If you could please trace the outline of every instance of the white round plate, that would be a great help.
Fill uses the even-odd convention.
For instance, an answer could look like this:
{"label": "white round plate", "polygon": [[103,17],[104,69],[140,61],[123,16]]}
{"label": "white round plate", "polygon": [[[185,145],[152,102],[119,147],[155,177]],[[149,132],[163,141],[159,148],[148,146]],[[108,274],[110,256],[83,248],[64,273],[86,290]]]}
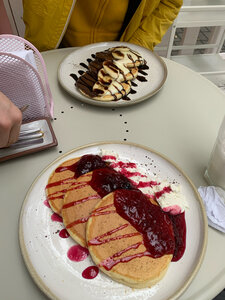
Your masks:
{"label": "white round plate", "polygon": [[[167,75],[167,68],[164,62],[158,55],[151,51],[146,48],[133,44],[121,42],[105,42],[101,43],[97,43],[88,45],[77,49],[68,55],[61,63],[58,69],[58,79],[63,88],[73,96],[77,99],[83,102],[99,106],[112,107],[117,107],[131,105],[148,99],[160,90],[164,83],[166,79]],[[75,74],[79,77],[80,76],[78,72],[80,70],[85,71],[88,69],[81,66],[80,63],[85,63],[83,64],[88,65],[87,59],[93,59],[91,55],[97,52],[105,50],[111,47],[120,46],[120,45],[127,46],[134,50],[138,51],[144,58],[147,62],[149,69],[144,71],[149,75],[145,75],[147,82],[141,82],[136,79],[133,81],[139,85],[131,88],[137,92],[134,94],[129,94],[130,100],[125,100],[111,101],[105,102],[96,100],[86,97],[79,92],[75,85],[75,80],[69,74]],[[143,75],[139,73],[140,76],[144,76]]]}
{"label": "white round plate", "polygon": [[[204,256],[207,240],[207,222],[202,202],[196,190],[188,177],[172,162],[162,155],[149,148],[135,144],[116,142],[102,142],[81,147],[73,150],[57,159],[46,168],[36,179],[28,192],[21,210],[19,232],[21,251],[28,269],[34,280],[42,291],[51,299],[71,300],[75,299],[96,300],[106,299],[113,300],[134,300],[138,299],[147,300],[147,299],[154,300],[177,299],[184,291],[192,281],[200,266]],[[63,227],[62,223],[54,222],[51,220],[52,210],[44,205],[45,197],[45,188],[49,177],[56,167],[64,161],[74,157],[78,157],[88,153],[93,154],[99,154],[101,149],[112,150],[117,153],[121,159],[128,159],[133,162],[136,162],[139,167],[148,170],[149,174],[154,173],[158,174],[160,178],[173,182],[177,182],[181,184],[183,192],[189,204],[189,209],[185,212],[187,230],[186,245],[186,249],[182,259],[177,262],[172,262],[164,278],[157,284],[151,288],[139,289],[133,289],[113,281],[104,274],[100,272],[97,277],[91,280],[82,278],[82,271],[87,267],[93,265],[90,256],[81,262],[74,262],[68,259],[67,252],[72,245],[76,244],[70,237],[66,239],[60,238],[58,233]]]}

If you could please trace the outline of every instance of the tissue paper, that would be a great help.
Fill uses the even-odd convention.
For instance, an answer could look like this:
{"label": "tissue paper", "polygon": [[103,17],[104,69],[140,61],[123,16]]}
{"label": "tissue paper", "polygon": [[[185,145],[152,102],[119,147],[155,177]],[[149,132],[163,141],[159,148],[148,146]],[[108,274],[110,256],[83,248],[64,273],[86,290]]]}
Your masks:
{"label": "tissue paper", "polygon": [[222,189],[218,187],[211,186],[205,187],[201,186],[198,190],[202,199],[204,203],[208,219],[208,221],[209,225],[224,233],[225,233],[225,191]]}

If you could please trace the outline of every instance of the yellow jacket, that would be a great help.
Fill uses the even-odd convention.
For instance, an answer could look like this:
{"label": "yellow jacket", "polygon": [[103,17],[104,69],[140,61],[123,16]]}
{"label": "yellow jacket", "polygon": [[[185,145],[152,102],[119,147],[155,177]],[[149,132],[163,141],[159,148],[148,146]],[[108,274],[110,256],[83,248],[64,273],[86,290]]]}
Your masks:
{"label": "yellow jacket", "polygon": [[[41,51],[57,48],[60,44],[65,33],[75,4],[76,0],[23,0],[23,5],[24,13],[23,18],[26,26],[25,37]],[[182,0],[142,0],[128,25],[121,36],[120,41],[128,42],[141,45],[152,50],[161,40],[163,36],[176,17],[183,2]]]}

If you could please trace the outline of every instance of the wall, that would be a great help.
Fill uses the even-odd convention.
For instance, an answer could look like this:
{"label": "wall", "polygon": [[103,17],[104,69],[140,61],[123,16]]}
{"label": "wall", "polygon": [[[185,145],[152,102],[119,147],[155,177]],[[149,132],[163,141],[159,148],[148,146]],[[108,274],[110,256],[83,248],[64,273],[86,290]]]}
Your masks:
{"label": "wall", "polygon": [[3,2],[3,0],[0,0],[0,34],[12,34],[12,29],[9,22],[6,12]]}

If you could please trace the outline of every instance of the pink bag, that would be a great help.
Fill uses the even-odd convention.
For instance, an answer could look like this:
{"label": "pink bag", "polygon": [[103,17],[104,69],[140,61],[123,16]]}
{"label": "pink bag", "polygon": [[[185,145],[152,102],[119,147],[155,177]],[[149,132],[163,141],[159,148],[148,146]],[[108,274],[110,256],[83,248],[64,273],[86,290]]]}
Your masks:
{"label": "pink bag", "polygon": [[0,90],[16,105],[20,108],[28,104],[27,110],[23,114],[23,121],[30,121],[34,119],[48,117],[53,118],[53,100],[48,81],[45,63],[40,53],[30,42],[20,37],[13,35],[0,35]]}

